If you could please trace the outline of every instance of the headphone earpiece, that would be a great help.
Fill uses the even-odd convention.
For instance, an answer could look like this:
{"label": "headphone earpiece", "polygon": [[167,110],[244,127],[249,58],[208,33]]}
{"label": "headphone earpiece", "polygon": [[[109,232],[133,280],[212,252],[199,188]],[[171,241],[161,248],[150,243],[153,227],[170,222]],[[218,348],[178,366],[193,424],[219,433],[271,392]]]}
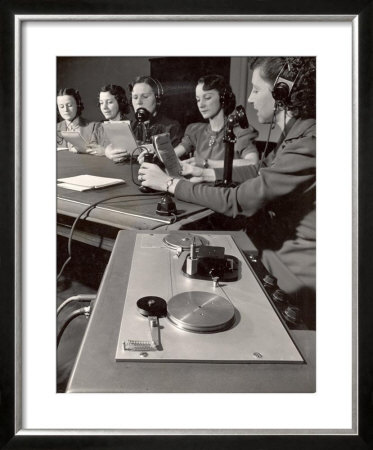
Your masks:
{"label": "headphone earpiece", "polygon": [[273,98],[278,102],[285,103],[286,103],[289,98],[291,91],[292,87],[291,87],[285,82],[277,82],[274,87],[272,93]]}
{"label": "headphone earpiece", "polygon": [[272,92],[272,95],[277,105],[282,106],[287,105],[290,101],[290,96],[294,86],[301,72],[302,67],[297,67],[288,60],[286,60],[279,73],[277,76]]}
{"label": "headphone earpiece", "polygon": [[164,90],[162,85],[160,81],[157,79],[150,77],[148,78],[153,82],[157,89],[157,93],[155,95],[157,106],[159,107],[161,103],[162,98],[164,94]]}

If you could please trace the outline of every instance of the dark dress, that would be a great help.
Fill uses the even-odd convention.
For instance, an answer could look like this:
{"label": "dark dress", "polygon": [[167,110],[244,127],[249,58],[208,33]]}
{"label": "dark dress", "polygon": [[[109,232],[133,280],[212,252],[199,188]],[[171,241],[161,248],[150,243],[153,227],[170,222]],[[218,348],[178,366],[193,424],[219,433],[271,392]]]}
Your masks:
{"label": "dark dress", "polygon": [[[154,116],[152,116],[150,120],[145,124],[146,128],[147,137],[146,141],[150,142],[150,137],[159,134],[165,133],[169,133],[173,147],[176,147],[180,142],[183,135],[182,129],[180,124],[175,120],[173,120],[161,113]],[[135,120],[131,122],[131,126],[135,136],[140,140],[138,136],[141,136],[142,130],[142,124]]]}

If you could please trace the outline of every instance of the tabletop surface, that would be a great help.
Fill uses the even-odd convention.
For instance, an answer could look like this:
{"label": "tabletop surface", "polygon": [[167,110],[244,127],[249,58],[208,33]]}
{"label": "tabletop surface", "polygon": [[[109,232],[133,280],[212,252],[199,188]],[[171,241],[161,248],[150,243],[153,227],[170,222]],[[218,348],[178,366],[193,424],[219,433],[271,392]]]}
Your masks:
{"label": "tabletop surface", "polygon": [[[114,361],[123,308],[123,298],[127,289],[136,234],[144,231],[120,231],[117,240],[99,290],[94,309],[68,384],[67,392],[116,392],[193,393],[273,392],[315,392],[315,361],[316,337],[314,331],[304,330],[291,330],[290,334],[303,356],[305,363],[261,363],[255,364],[243,363],[150,362]],[[230,232],[241,251],[246,252],[256,251],[251,242],[243,232]],[[154,233],[161,232],[155,229]]]}
{"label": "tabletop surface", "polygon": [[109,225],[124,229],[151,229],[178,221],[204,211],[209,211],[204,207],[175,200],[177,211],[177,217],[171,216],[161,216],[156,213],[157,204],[164,193],[148,194],[141,193],[137,185],[133,181],[131,172],[133,172],[133,178],[137,182],[137,173],[139,166],[135,163],[131,166],[129,162],[117,164],[105,157],[100,157],[83,154],[77,154],[67,151],[57,151],[57,179],[86,174],[114,178],[125,179],[125,184],[81,192],[57,187],[57,205],[58,213],[75,217],[91,204],[111,197],[120,196],[124,197],[106,201],[94,209],[89,216],[89,220],[100,222]]}

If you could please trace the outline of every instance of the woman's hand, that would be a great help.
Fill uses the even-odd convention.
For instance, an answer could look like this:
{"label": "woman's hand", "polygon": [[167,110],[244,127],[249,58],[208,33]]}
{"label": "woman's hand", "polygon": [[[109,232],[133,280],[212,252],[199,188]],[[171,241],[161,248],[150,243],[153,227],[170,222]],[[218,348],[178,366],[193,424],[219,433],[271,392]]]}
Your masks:
{"label": "woman's hand", "polygon": [[195,183],[208,182],[212,182],[216,180],[215,173],[213,169],[204,169],[200,167],[184,162],[186,161],[181,161],[182,169],[182,173],[181,171],[182,176],[187,177],[189,182]]}
{"label": "woman's hand", "polygon": [[190,178],[196,177],[198,178],[202,178],[203,174],[203,169],[190,163],[186,162],[186,161],[190,161],[189,160],[185,160],[185,161],[181,161],[181,165],[182,167],[181,172],[182,176],[184,176]]}
{"label": "woman's hand", "polygon": [[89,144],[91,145],[87,146],[86,153],[89,154],[97,156],[105,156],[105,149],[101,146],[97,144],[93,143],[95,144]]}
{"label": "woman's hand", "polygon": [[[141,166],[138,173],[138,180],[142,182],[142,186],[150,187],[150,188],[161,191],[167,191],[167,182],[171,177],[161,170],[157,165],[145,162]],[[178,180],[175,180],[174,184]],[[170,192],[172,192],[170,188]]]}
{"label": "woman's hand", "polygon": [[185,159],[180,162],[183,164],[188,164],[193,166],[197,165],[197,162],[195,157],[190,157],[192,158]]}
{"label": "woman's hand", "polygon": [[112,144],[109,144],[105,149],[105,156],[110,159],[114,162],[119,163],[117,162],[122,162],[127,158],[129,154],[126,150],[122,149],[113,148]]}
{"label": "woman's hand", "polygon": [[140,165],[144,163],[144,156],[149,153],[154,154],[155,152],[154,148],[152,144],[148,144],[140,146],[147,148],[143,150],[138,157],[138,162]]}

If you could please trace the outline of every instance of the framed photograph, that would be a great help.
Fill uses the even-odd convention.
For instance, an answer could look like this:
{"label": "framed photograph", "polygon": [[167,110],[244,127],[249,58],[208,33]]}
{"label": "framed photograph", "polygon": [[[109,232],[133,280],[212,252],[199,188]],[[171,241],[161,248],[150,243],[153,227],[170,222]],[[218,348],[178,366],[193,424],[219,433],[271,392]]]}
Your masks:
{"label": "framed photograph", "polygon": [[[4,211],[8,216],[2,223],[4,273],[2,279],[6,296],[0,307],[2,329],[1,357],[4,368],[1,372],[1,443],[10,448],[110,448],[154,446],[220,448],[228,446],[262,448],[368,448],[372,443],[372,372],[369,292],[371,243],[369,225],[371,194],[370,172],[372,157],[368,149],[373,135],[368,120],[371,104],[372,4],[366,1],[353,8],[346,4],[327,10],[327,5],[316,5],[310,10],[294,11],[288,6],[272,15],[239,4],[229,11],[218,5],[214,17],[195,10],[191,16],[168,4],[155,16],[152,10],[140,10],[130,5],[127,11],[112,2],[109,15],[102,15],[104,4],[94,3],[90,16],[80,9],[44,7],[42,12],[31,6],[27,12],[17,5],[3,8],[3,29],[10,45],[1,49],[5,69],[2,86],[4,134],[7,144],[2,163]],[[316,377],[315,389],[308,391],[205,391],[189,393],[181,391],[73,391],[64,395],[56,391],[57,354],[55,345],[56,237],[56,157],[54,146],[56,127],[56,88],[65,87],[81,71],[85,72],[81,93],[97,75],[95,64],[110,64],[110,59],[132,62],[133,72],[150,70],[148,60],[158,61],[162,58],[225,58],[238,64],[251,56],[315,56],[317,63],[317,333],[315,369]],[[240,79],[238,69],[229,75],[241,102],[246,108],[248,75]],[[100,112],[91,95],[91,113],[99,118]],[[143,384],[152,378],[148,364]]]}

